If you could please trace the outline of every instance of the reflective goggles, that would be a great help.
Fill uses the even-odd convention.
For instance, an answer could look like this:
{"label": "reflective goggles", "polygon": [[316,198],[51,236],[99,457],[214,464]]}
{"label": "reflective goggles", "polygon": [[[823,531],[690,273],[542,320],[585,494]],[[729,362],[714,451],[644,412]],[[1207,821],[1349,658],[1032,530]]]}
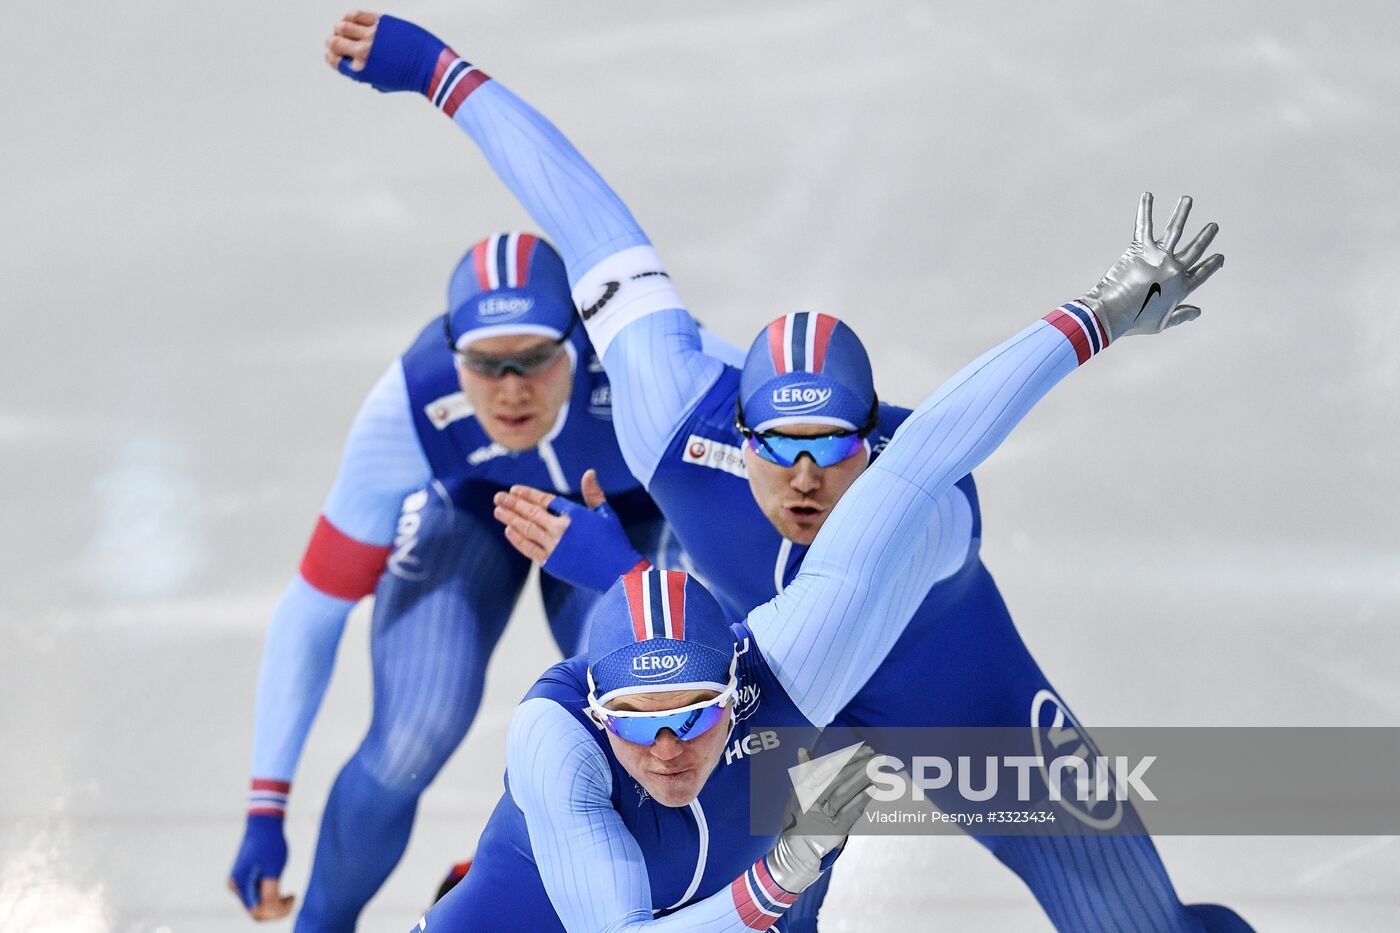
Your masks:
{"label": "reflective goggles", "polygon": [[595,691],[590,690],[588,701],[590,718],[619,738],[630,743],[651,746],[663,729],[669,729],[682,741],[691,741],[706,733],[724,719],[728,706],[737,694],[737,679],[731,676],[729,686],[716,697],[677,709],[652,712],[611,710],[597,703]]}
{"label": "reflective goggles", "polygon": [[464,368],[477,375],[491,379],[501,379],[511,371],[524,378],[543,372],[556,363],[563,354],[577,318],[572,318],[565,332],[557,339],[519,353],[503,355],[489,354],[458,348],[451,330],[450,315],[444,315],[444,328],[448,344]]}
{"label": "reflective goggles", "polygon": [[845,431],[824,435],[808,437],[798,437],[772,433],[759,434],[741,426],[740,430],[751,450],[761,458],[784,467],[794,467],[802,454],[808,454],[816,465],[823,468],[832,466],[854,455],[865,447],[865,438],[861,432]]}
{"label": "reflective goggles", "polygon": [[801,455],[808,454],[817,466],[824,468],[832,466],[854,455],[864,447],[866,438],[878,423],[879,405],[877,398],[872,404],[866,423],[854,431],[836,430],[824,435],[801,437],[772,432],[756,433],[745,424],[742,406],[737,403],[735,425],[751,450],[761,458],[784,467],[794,467]]}

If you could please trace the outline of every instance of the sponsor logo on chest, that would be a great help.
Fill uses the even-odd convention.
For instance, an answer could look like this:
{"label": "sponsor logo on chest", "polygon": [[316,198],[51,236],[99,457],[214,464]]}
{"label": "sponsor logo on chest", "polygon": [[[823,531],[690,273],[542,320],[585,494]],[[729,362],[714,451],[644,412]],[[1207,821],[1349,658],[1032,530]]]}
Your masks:
{"label": "sponsor logo on chest", "polygon": [[778,734],[771,730],[760,730],[737,739],[726,749],[724,763],[729,764],[748,756],[779,747],[781,743]]}
{"label": "sponsor logo on chest", "polygon": [[431,424],[438,430],[442,430],[454,422],[474,415],[474,410],[463,392],[459,391],[438,398],[426,404],[423,409]]}
{"label": "sponsor logo on chest", "polygon": [[739,477],[747,479],[747,472],[741,448],[691,434],[687,440],[682,457],[684,462],[719,470]]}

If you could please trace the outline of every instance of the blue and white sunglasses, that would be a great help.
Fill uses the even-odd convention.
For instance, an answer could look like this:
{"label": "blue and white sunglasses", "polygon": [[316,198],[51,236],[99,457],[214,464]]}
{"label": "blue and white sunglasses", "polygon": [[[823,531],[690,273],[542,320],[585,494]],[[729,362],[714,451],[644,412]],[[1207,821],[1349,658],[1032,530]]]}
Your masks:
{"label": "blue and white sunglasses", "polygon": [[656,711],[611,710],[597,702],[596,686],[589,671],[588,714],[593,721],[614,735],[630,743],[651,746],[663,729],[669,729],[682,741],[691,741],[706,733],[724,719],[729,705],[737,695],[738,684],[735,667],[732,663],[728,686],[718,696],[677,709]]}

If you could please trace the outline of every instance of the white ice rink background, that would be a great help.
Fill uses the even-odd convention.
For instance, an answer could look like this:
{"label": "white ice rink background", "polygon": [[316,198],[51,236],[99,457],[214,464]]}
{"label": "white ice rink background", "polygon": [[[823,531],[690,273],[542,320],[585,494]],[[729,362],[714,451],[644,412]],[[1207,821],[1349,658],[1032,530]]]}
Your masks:
{"label": "white ice rink background", "polygon": [[[882,397],[912,404],[975,355],[1090,285],[1129,241],[1137,193],[1154,189],[1163,219],[1177,193],[1196,196],[1193,225],[1216,219],[1227,267],[1198,294],[1204,318],[1165,337],[1117,346],[1057,388],[980,471],[985,556],[1034,655],[1089,728],[1107,725],[1400,725],[1400,58],[1395,4],[954,4],[777,0],[709,3],[408,3],[391,11],[422,22],[555,120],[620,192],[651,235],[694,313],[737,344],[778,313],[809,308],[846,317],[870,345]],[[0,67],[0,301],[0,930],[28,933],[218,933],[253,929],[223,884],[241,833],[256,669],[266,620],[308,537],[354,409],[384,366],[442,306],[447,275],[464,248],[487,231],[530,224],[464,135],[419,99],[381,96],[330,73],[319,43],[343,8],[326,4],[84,3],[8,7]],[[1263,931],[1400,929],[1400,846],[1393,837],[1163,838],[1157,843],[1184,900],[1227,902]],[[1022,885],[968,839],[854,841],[827,900],[825,930],[1048,930]],[[553,657],[536,596],[528,596],[497,652],[480,719],[424,801],[407,857],[363,918],[363,930],[407,930],[450,863],[468,853],[501,788],[504,728],[514,701]],[[321,803],[369,720],[365,607],[347,629],[334,682],[293,786],[286,888],[303,892]]]}

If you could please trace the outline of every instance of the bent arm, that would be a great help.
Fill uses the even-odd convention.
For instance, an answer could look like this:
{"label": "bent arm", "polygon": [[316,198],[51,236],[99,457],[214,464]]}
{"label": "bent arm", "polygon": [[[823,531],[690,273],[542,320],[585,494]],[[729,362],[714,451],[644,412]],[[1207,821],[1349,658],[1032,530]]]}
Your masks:
{"label": "bent arm", "polygon": [[[720,362],[704,354],[698,332],[645,233],[622,201],[556,127],[526,103],[419,27],[385,15],[377,20],[363,72],[342,66],[342,73],[383,90],[410,90],[422,93],[476,141],[492,168],[547,233],[565,260],[574,297],[594,347],[608,370],[619,442],[631,472],[646,482],[670,439],[723,370]],[[630,324],[663,313],[665,326],[634,330]],[[342,54],[363,54],[363,43],[339,45],[333,37],[331,46]]]}
{"label": "bent arm", "polygon": [[676,430],[722,373],[722,364],[704,353],[701,335],[644,232],[616,194],[551,123],[499,83],[491,80],[471,95],[456,112],[453,120],[477,142],[488,162],[557,245],[565,259],[574,296],[590,338],[607,371],[612,388],[614,417],[621,449],[633,474],[646,483]]}
{"label": "bent arm", "polygon": [[[606,756],[582,725],[554,701],[536,697],[521,704],[513,715],[508,737],[508,775],[511,794],[524,814],[533,854],[550,901],[566,929],[573,933],[742,933],[769,928],[796,899],[773,883],[762,861],[725,888],[662,918],[653,918],[649,879],[643,853],[611,802],[612,775]],[[761,885],[757,901],[748,893],[753,885]]]}
{"label": "bent arm", "polygon": [[351,607],[373,590],[386,563],[403,497],[430,481],[431,472],[412,427],[402,371],[397,361],[373,388],[354,420],[337,477],[295,578],[286,589],[275,610],[268,631],[258,680],[252,764],[255,810],[276,811],[284,800],[311,726],[330,679],[338,643]]}
{"label": "bent arm", "polygon": [[896,432],[888,446],[842,498],[818,534],[797,578],[777,597],[754,611],[747,621],[768,663],[807,717],[823,726],[845,706],[881,663],[941,571],[947,548],[943,538],[958,524],[940,513],[952,503],[944,493],[992,452],[1043,395],[1096,351],[1076,344],[1053,322],[1066,312],[1058,310],[972,362],[925,400]]}

